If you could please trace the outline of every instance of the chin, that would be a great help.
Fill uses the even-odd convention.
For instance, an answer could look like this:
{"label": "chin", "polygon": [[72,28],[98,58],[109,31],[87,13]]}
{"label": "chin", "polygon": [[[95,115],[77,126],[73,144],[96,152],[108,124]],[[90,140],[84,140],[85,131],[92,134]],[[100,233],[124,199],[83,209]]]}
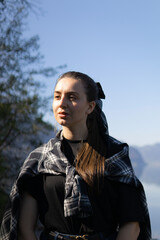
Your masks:
{"label": "chin", "polygon": [[58,123],[62,126],[67,126],[68,125],[66,121],[67,120],[59,120]]}
{"label": "chin", "polygon": [[65,127],[71,129],[73,128],[73,124],[65,121],[59,121],[58,123],[63,127]]}

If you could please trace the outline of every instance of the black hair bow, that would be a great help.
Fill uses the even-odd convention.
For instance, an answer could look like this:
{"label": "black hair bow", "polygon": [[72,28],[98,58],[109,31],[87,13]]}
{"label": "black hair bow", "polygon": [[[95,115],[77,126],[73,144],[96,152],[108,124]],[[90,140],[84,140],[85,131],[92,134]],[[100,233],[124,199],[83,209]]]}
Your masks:
{"label": "black hair bow", "polygon": [[98,99],[105,99],[105,95],[101,85],[98,81],[96,84],[98,89]]}

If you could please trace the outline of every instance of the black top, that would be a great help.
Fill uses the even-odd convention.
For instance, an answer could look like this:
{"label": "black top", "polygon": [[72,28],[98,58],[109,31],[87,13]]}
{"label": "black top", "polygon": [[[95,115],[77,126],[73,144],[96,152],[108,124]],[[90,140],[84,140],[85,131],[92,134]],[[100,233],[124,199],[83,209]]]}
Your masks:
{"label": "black top", "polygon": [[[88,191],[89,197],[93,211],[93,215],[87,218],[69,217],[64,217],[64,196],[65,192],[64,188],[65,182],[65,175],[61,175],[55,176],[47,174],[43,175],[40,175],[28,181],[24,184],[24,190],[29,192],[37,201],[39,209],[41,222],[42,222],[47,230],[57,231],[62,233],[71,234],[82,234],[92,232],[106,232],[106,235],[109,235],[115,231],[118,225],[121,225],[126,222],[136,221],[141,222],[143,221],[142,211],[136,188],[127,184],[116,182],[110,180],[105,177],[103,187],[100,193],[98,194],[92,191]],[[71,163],[73,163],[74,157],[71,148],[65,139],[62,141],[64,153]]]}

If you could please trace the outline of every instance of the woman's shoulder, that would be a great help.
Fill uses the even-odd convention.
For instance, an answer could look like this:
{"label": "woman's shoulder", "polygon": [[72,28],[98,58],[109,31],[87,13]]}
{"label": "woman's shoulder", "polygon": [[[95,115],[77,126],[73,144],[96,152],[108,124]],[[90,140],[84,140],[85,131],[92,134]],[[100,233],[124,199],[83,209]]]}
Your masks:
{"label": "woman's shoulder", "polygon": [[107,140],[108,150],[108,157],[110,157],[122,151],[123,150],[125,149],[123,148],[128,148],[128,144],[124,142],[122,142],[113,137],[109,135],[108,136]]}
{"label": "woman's shoulder", "polygon": [[123,142],[114,137],[110,135],[108,135],[108,140],[111,144],[120,146],[129,145],[125,142]]}
{"label": "woman's shoulder", "polygon": [[55,138],[51,138],[48,142],[41,145],[31,151],[26,160],[30,160],[32,159],[39,160],[43,157],[50,151],[53,149],[54,145],[57,141],[57,140],[56,136]]}
{"label": "woman's shoulder", "polygon": [[55,137],[50,139],[47,143],[45,143],[40,146],[36,148],[32,151],[31,152],[25,160],[20,170],[20,175],[24,175],[23,174],[28,172],[30,176],[31,175],[37,175],[39,171],[39,165],[42,164],[45,159],[47,155],[50,151],[53,151],[55,145],[58,141],[58,139],[55,135]]}

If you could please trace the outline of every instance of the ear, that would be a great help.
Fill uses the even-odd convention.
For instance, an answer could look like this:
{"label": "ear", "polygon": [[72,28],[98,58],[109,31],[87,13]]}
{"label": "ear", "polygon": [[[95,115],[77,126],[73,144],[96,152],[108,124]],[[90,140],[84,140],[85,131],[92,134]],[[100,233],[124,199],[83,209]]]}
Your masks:
{"label": "ear", "polygon": [[92,112],[94,109],[96,105],[96,102],[94,101],[92,101],[88,103],[88,105],[87,114],[93,113]]}

